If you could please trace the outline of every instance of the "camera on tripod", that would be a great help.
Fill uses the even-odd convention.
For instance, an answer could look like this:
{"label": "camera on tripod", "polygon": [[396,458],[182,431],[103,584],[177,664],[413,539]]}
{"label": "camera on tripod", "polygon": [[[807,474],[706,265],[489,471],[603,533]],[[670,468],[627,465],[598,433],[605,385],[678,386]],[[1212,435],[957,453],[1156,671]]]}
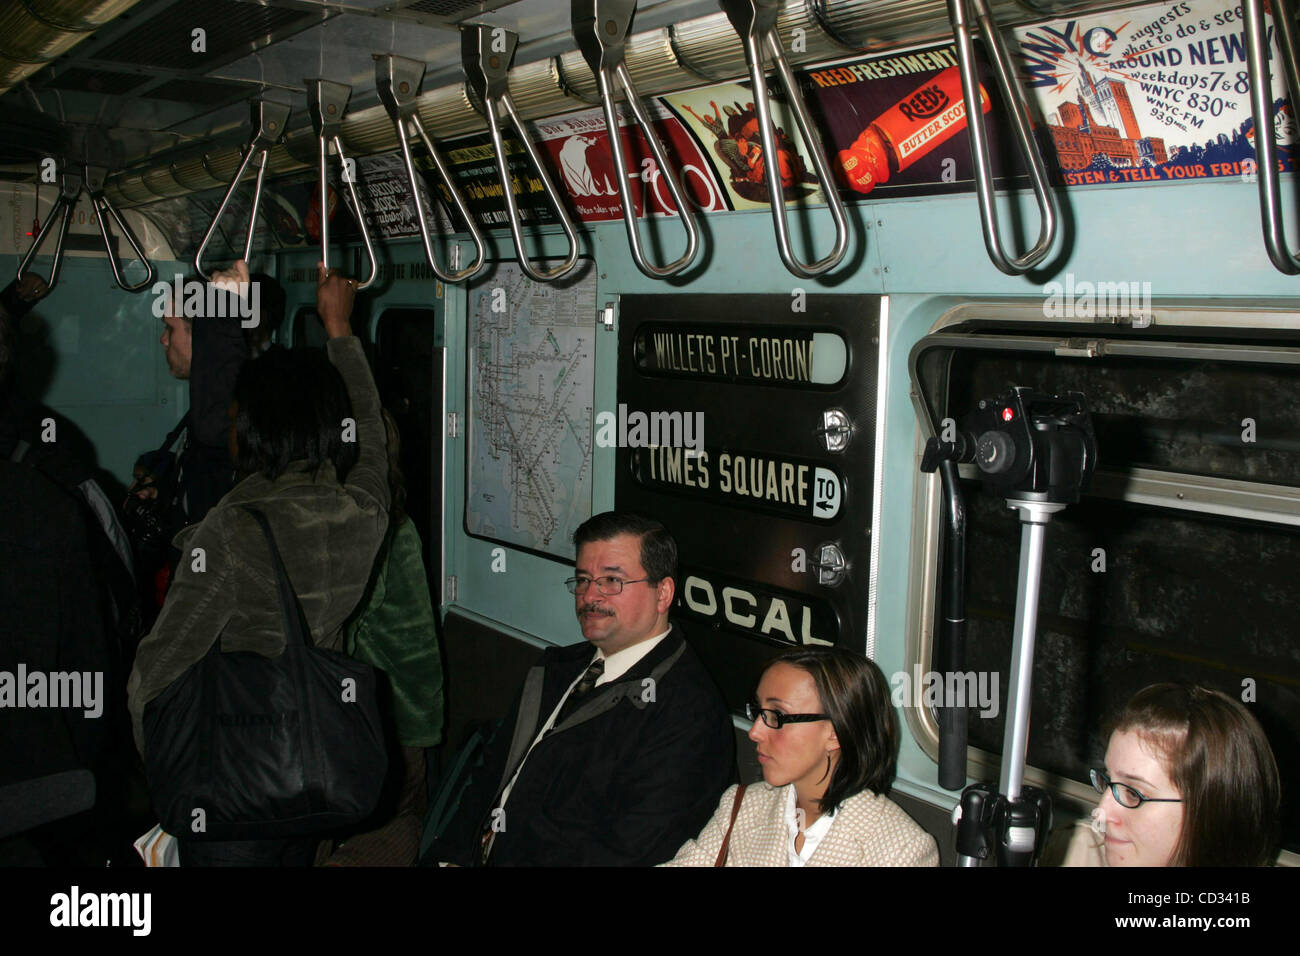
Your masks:
{"label": "camera on tripod", "polygon": [[940,435],[928,441],[921,467],[924,472],[934,471],[940,461],[975,462],[987,490],[1000,497],[1062,503],[1076,503],[1089,482],[1096,463],[1097,447],[1086,398],[1080,391],[1051,396],[1025,387],[1014,387],[995,399],[979,401],[977,409],[966,416],[959,428],[949,419]]}
{"label": "camera on tripod", "polygon": [[[1053,821],[1050,794],[1022,783],[1028,742],[1033,653],[1046,529],[1054,514],[1080,499],[1096,466],[1097,447],[1086,398],[1079,392],[1052,395],[1014,386],[994,400],[981,400],[960,426],[945,418],[939,435],[928,440],[920,468],[941,473],[948,507],[946,565],[942,580],[943,620],[936,633],[935,657],[947,672],[965,669],[965,578],[966,514],[956,464],[975,462],[986,490],[1003,499],[1018,512],[1021,529],[1021,552],[1002,766],[998,786],[978,782],[965,788],[954,816],[959,866],[978,866],[994,857],[1002,867],[1034,865]],[[935,708],[939,731],[939,781],[950,790],[964,782],[967,729],[965,708]]]}

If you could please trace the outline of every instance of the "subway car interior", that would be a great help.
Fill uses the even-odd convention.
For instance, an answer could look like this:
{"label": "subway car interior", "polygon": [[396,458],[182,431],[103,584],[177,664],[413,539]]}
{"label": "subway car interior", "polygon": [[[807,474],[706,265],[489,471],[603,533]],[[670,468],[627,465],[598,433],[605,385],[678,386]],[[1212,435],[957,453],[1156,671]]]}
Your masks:
{"label": "subway car interior", "polygon": [[[1290,0],[1186,0],[1137,4],[1020,0],[24,0],[0,11],[1,285],[34,274],[50,288],[15,324],[14,392],[51,409],[58,438],[84,447],[108,501],[125,502],[139,456],[160,446],[189,406],[190,383],[172,376],[160,337],[166,305],[204,296],[203,280],[240,259],[284,288],[286,313],[273,341],[290,350],[322,348],[317,263],[357,280],[352,323],[400,436],[409,512],[420,536],[444,675],[445,723],[430,764],[445,771],[471,732],[504,718],[543,649],[582,642],[570,591],[576,527],[599,512],[631,510],[659,519],[677,540],[680,565],[671,612],[732,712],[739,780],[761,780],[745,708],[768,661],[792,648],[837,646],[874,660],[887,682],[902,741],[890,798],[937,840],[942,865],[1009,865],[1033,854],[1006,851],[1007,827],[1041,846],[1092,812],[1109,719],[1142,687],[1167,680],[1206,686],[1243,703],[1267,734],[1281,777],[1280,866],[1300,860],[1300,299],[1300,204],[1295,187],[1296,10]],[[987,824],[987,804],[1026,803],[1041,816]]]}

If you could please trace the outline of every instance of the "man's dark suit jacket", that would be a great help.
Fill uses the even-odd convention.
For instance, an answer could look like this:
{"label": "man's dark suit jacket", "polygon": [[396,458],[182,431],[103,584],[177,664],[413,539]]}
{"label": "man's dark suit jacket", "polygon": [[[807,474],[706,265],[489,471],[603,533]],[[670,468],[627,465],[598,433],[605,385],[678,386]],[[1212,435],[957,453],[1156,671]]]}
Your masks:
{"label": "man's dark suit jacket", "polygon": [[[491,865],[652,865],[668,860],[708,822],[721,793],[734,778],[734,733],[726,707],[708,672],[674,625],[669,635],[621,678],[593,689],[583,703],[534,748],[525,761],[504,809],[504,829],[496,833]],[[433,849],[433,858],[466,866],[479,864],[481,835],[519,758],[508,768],[514,739],[531,741],[572,682],[586,669],[595,651],[588,642],[544,651],[540,665],[540,702],[532,719],[520,716],[520,700],[487,747],[484,769],[475,772],[453,820]],[[671,659],[673,665],[651,686],[644,681]]]}

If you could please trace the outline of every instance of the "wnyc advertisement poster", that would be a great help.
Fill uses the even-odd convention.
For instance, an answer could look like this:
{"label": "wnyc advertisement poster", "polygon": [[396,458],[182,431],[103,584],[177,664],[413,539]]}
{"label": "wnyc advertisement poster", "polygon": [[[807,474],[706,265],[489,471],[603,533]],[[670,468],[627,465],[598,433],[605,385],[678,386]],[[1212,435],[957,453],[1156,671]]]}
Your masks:
{"label": "wnyc advertisement poster", "polygon": [[[1184,0],[1034,24],[1007,33],[1022,83],[1036,106],[1038,141],[1057,181],[1067,186],[1174,181],[1251,173],[1255,155],[1240,7],[1226,0]],[[902,49],[804,71],[804,85],[826,138],[826,149],[843,175],[846,199],[883,198],[972,189],[968,129],[954,47],[952,43]],[[981,94],[995,177],[1016,180],[1020,172],[1004,108],[986,65],[980,63]],[[1274,66],[1271,133],[1278,144],[1282,169],[1290,171],[1297,124],[1285,98],[1280,68]],[[1275,63],[1280,63],[1270,21],[1269,32]]]}
{"label": "wnyc advertisement poster", "polygon": [[[1250,90],[1240,5],[1226,0],[1184,0],[1052,21],[1015,30],[1024,82],[1036,98],[1053,143],[1059,167],[1066,185],[1124,182],[1160,182],[1241,175],[1253,171],[1255,130],[1249,103]],[[1282,171],[1292,170],[1296,125],[1292,107],[1285,98],[1280,57],[1271,19],[1266,19],[1271,50],[1272,114],[1264,134],[1275,137]]]}

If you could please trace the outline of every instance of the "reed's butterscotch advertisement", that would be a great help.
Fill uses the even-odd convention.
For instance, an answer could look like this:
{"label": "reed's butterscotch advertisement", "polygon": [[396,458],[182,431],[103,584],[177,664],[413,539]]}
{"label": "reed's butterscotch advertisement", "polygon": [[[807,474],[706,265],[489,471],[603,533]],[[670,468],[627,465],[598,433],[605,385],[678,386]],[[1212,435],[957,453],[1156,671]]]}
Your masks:
{"label": "reed's butterscotch advertisement", "polygon": [[[845,199],[882,198],[973,190],[967,112],[953,43],[896,50],[870,58],[810,69],[801,74],[810,107],[825,138],[825,147]],[[993,168],[1002,175],[1007,167],[1000,159],[1008,154],[996,116],[1001,112],[995,86],[982,64],[979,64],[981,111],[990,133]]]}

